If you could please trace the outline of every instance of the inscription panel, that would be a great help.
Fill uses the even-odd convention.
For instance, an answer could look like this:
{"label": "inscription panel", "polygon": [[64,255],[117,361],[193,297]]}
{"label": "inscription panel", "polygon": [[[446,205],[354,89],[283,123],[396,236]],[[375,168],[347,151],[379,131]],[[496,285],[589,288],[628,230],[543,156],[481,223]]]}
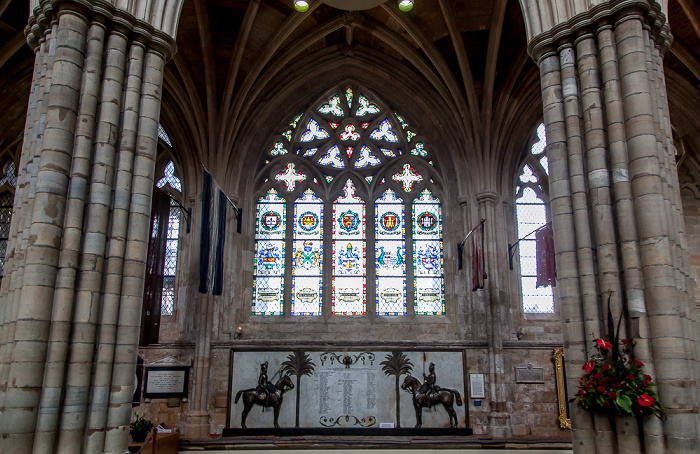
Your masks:
{"label": "inscription panel", "polygon": [[527,367],[516,367],[516,383],[544,383],[544,369],[541,367],[534,367],[528,363]]}
{"label": "inscription panel", "polygon": [[[299,396],[299,427],[379,428],[380,424],[392,424],[396,427],[413,427],[416,423],[412,394],[401,388],[407,374],[393,375],[396,370],[407,371],[422,382],[431,362],[435,363],[438,386],[454,389],[464,397],[464,371],[461,351],[423,352],[402,352],[399,357],[389,351],[351,351],[259,352],[237,351],[233,353],[230,414],[230,427],[240,427],[243,408],[243,398],[236,403],[235,398],[239,391],[257,387],[260,371],[260,364],[268,362],[268,380],[274,383],[289,372],[296,389],[289,390],[284,395],[280,410],[279,423],[280,427],[296,427],[297,395]],[[253,406],[246,418],[246,427],[271,427],[273,422],[272,407],[263,412],[261,406]],[[423,414],[423,427],[448,427],[449,419],[444,411],[425,410]],[[465,407],[454,406],[460,420],[460,427],[464,427]],[[307,373],[298,377],[292,372],[302,366]]]}

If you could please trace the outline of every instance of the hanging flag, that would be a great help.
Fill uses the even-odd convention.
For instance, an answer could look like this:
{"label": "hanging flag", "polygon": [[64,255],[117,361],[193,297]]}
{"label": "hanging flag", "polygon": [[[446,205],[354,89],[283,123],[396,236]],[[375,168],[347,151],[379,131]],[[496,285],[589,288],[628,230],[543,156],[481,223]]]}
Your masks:
{"label": "hanging flag", "polygon": [[550,221],[536,232],[536,260],[537,272],[536,287],[552,286],[556,286],[556,272],[554,246],[552,225]]}
{"label": "hanging flag", "polygon": [[223,256],[225,233],[226,211],[227,198],[209,172],[204,169],[203,183],[201,229],[200,254],[200,279],[199,292],[215,295],[221,295],[223,286]]}
{"label": "hanging flag", "polygon": [[480,221],[471,231],[472,278],[472,291],[484,288],[484,281],[486,277],[484,255],[484,222]]}

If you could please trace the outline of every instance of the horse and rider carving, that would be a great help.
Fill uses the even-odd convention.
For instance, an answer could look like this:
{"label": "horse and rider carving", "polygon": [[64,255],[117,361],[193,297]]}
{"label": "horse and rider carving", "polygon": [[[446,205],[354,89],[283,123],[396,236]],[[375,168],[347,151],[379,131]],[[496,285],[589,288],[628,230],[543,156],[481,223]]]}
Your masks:
{"label": "horse and rider carving", "polygon": [[462,406],[462,400],[460,394],[457,390],[439,387],[435,384],[436,380],[435,367],[434,363],[430,363],[429,370],[429,374],[425,377],[425,381],[423,384],[416,378],[410,375],[406,376],[401,388],[412,393],[413,404],[416,416],[416,428],[422,428],[422,414],[423,408],[429,408],[441,404],[447,412],[450,418],[450,428],[458,428],[458,419],[453,406],[455,402],[458,406]]}
{"label": "horse and rider carving", "polygon": [[237,403],[242,395],[244,407],[242,412],[241,423],[241,427],[246,428],[246,420],[247,416],[254,405],[260,405],[263,409],[272,407],[274,411],[274,428],[280,428],[278,421],[280,410],[283,400],[284,393],[289,390],[294,389],[294,385],[289,375],[282,375],[275,384],[271,383],[268,379],[267,371],[268,367],[268,362],[262,363],[257,387],[237,391],[234,402]]}

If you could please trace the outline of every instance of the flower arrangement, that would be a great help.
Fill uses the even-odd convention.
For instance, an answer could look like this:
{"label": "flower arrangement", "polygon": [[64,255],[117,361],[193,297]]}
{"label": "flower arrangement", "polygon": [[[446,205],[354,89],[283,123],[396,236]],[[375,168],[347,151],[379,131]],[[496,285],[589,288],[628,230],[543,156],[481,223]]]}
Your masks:
{"label": "flower arrangement", "polygon": [[656,385],[650,375],[644,373],[642,368],[644,365],[641,361],[630,358],[632,347],[632,341],[625,339],[621,340],[622,350],[612,344],[604,338],[596,339],[594,347],[598,350],[582,368],[586,373],[579,382],[579,390],[571,402],[577,402],[583,409],[608,411],[615,410],[620,414],[639,415],[655,414],[659,418],[663,418],[663,408],[654,389]]}
{"label": "flower arrangement", "polygon": [[135,413],[130,424],[130,434],[134,442],[143,442],[154,426],[152,422],[141,415],[137,413]]}

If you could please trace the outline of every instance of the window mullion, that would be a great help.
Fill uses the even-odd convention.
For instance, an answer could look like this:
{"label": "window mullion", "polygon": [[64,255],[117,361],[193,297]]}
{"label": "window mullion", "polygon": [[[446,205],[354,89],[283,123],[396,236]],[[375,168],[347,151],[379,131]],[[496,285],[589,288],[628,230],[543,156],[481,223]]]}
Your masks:
{"label": "window mullion", "polygon": [[413,199],[407,197],[404,203],[405,240],[406,252],[406,273],[407,309],[406,316],[415,317],[415,298],[414,263],[413,223]]}
{"label": "window mullion", "polygon": [[366,236],[365,240],[366,248],[366,312],[368,316],[375,317],[377,308],[376,281],[376,226],[375,222],[376,200],[371,203],[366,203]]}

